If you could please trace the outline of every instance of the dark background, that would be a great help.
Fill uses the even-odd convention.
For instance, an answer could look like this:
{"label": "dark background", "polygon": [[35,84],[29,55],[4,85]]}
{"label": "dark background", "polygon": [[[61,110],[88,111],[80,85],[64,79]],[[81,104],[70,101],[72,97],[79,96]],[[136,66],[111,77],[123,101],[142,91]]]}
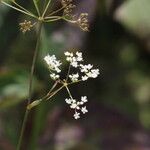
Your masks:
{"label": "dark background", "polygon": [[[43,96],[51,86],[53,82],[49,77],[49,73],[44,63],[43,58],[47,53],[54,54],[60,58],[62,57],[64,51],[72,48],[81,50],[84,56],[87,61],[93,64],[100,69],[100,76],[96,79],[71,87],[72,94],[76,97],[83,95],[87,95],[89,100],[88,107],[89,112],[76,121],[72,118],[73,113],[66,104],[64,100],[67,95],[65,91],[60,92],[52,101],[44,103],[32,110],[27,123],[23,149],[28,150],[150,150],[150,0],[83,0],[77,2],[77,6],[76,13],[85,12],[89,12],[90,31],[85,33],[75,26],[62,21],[57,22],[45,25],[42,32],[42,42],[34,76],[34,92],[31,98],[35,99]],[[18,24],[27,18],[23,15],[0,4],[0,150],[15,150],[15,146],[18,140],[19,135],[28,95],[28,82],[31,63],[36,41],[36,35],[34,30],[25,34],[20,33]],[[32,1],[19,2],[31,11],[33,7]]]}

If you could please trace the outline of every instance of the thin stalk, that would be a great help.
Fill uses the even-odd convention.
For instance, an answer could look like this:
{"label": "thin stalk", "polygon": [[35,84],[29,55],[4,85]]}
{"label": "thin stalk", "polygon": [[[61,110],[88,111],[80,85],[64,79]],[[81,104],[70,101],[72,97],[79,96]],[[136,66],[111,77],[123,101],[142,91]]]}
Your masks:
{"label": "thin stalk", "polygon": [[58,84],[57,80],[49,91],[47,95],[49,95],[57,85]]}
{"label": "thin stalk", "polygon": [[37,0],[33,0],[34,5],[38,14],[39,18],[40,16],[40,11],[36,1]]}
{"label": "thin stalk", "polygon": [[64,89],[64,85],[63,85],[55,91],[49,95],[49,97],[45,100],[48,100],[58,93],[63,87]]}
{"label": "thin stalk", "polygon": [[57,86],[58,82],[55,82],[54,84],[47,94],[42,98],[41,99],[43,100],[47,98],[51,93],[56,86]]}
{"label": "thin stalk", "polygon": [[34,107],[38,105],[42,102],[44,101],[42,100],[47,100],[54,92],[55,94],[57,90],[53,92],[52,92],[55,87],[57,86],[58,82],[55,82],[55,83],[46,95],[42,98],[34,101],[30,103],[27,107],[28,110],[30,110]]}
{"label": "thin stalk", "polygon": [[44,17],[44,19],[51,19],[60,18],[62,16],[51,16],[47,17]]}
{"label": "thin stalk", "polygon": [[24,14],[25,14],[34,18],[38,18],[36,16],[32,14],[20,9],[9,4],[3,1],[0,3],[2,3],[7,6],[16,10]]}
{"label": "thin stalk", "polygon": [[53,13],[48,14],[47,17],[48,17],[59,12],[65,8],[65,6],[61,7],[61,8],[57,10],[52,12]]}
{"label": "thin stalk", "polygon": [[[32,63],[30,75],[29,86],[29,93],[27,105],[29,105],[31,101],[32,87],[33,80],[33,76],[35,65],[35,64],[37,57],[38,51],[40,44],[40,40],[42,28],[42,22],[39,22],[39,25],[37,37],[36,49],[35,49]],[[21,148],[21,146],[25,130],[26,124],[28,117],[30,111],[27,109],[26,109],[22,125],[19,139],[17,146],[17,149],[15,150],[20,150]]]}
{"label": "thin stalk", "polygon": [[46,6],[42,15],[43,18],[46,13],[51,2],[51,0],[49,0]]}
{"label": "thin stalk", "polygon": [[75,82],[70,82],[66,84],[69,85],[70,85],[78,83],[83,81],[84,80],[79,80]]}
{"label": "thin stalk", "polygon": [[71,67],[71,65],[69,65],[68,72],[67,73],[66,82],[67,82],[69,75]]}
{"label": "thin stalk", "polygon": [[52,22],[57,21],[62,19],[62,17],[59,18],[47,20],[44,20],[44,22]]}
{"label": "thin stalk", "polygon": [[15,4],[14,5],[18,6],[19,8],[27,12],[28,13],[32,13],[26,9],[14,1],[11,2]]}
{"label": "thin stalk", "polygon": [[71,99],[73,99],[73,98],[69,89],[67,85],[65,87]]}

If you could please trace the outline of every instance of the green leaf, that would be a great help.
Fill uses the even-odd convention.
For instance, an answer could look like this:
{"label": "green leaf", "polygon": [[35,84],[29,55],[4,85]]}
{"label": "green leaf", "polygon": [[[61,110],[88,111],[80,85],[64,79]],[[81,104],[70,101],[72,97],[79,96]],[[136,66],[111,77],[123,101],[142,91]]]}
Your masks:
{"label": "green leaf", "polygon": [[150,32],[150,16],[149,18],[150,10],[150,0],[128,0],[120,6],[117,10],[115,14],[115,18],[127,28],[132,31],[136,34],[143,38],[145,38],[149,36]]}
{"label": "green leaf", "polygon": [[[25,100],[27,100],[28,94],[29,84],[28,86],[29,81],[29,77],[28,73],[25,72],[21,70],[17,71],[11,72],[6,72],[6,74],[2,75],[0,78],[0,96],[1,94],[0,101],[0,109],[3,109],[16,105],[21,102]],[[38,80],[34,77],[34,84],[33,91],[37,91],[41,89],[41,85]]]}

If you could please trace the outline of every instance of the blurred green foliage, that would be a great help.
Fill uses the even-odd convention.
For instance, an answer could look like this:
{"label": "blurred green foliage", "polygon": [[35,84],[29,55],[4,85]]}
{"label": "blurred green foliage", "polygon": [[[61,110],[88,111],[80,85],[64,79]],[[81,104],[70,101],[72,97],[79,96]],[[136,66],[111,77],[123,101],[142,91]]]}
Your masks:
{"label": "blurred green foliage", "polygon": [[[42,41],[38,59],[34,76],[33,99],[37,99],[46,93],[52,84],[47,70],[43,62],[43,56],[48,53],[55,54],[60,58],[66,48],[71,47],[70,41],[73,46],[78,40],[82,46],[83,54],[88,57],[87,60],[93,63],[100,68],[101,75],[96,81],[91,80],[87,85],[83,84],[79,86],[70,88],[76,96],[83,95],[88,95],[90,103],[89,106],[89,114],[77,122],[72,119],[72,112],[70,112],[64,102],[65,95],[64,91],[50,101],[39,106],[32,111],[27,126],[27,132],[25,135],[25,150],[28,146],[30,150],[44,150],[57,149],[60,143],[57,139],[62,133],[66,139],[61,146],[62,150],[66,150],[65,147],[69,145],[67,141],[71,136],[74,141],[74,130],[79,132],[81,137],[81,142],[78,141],[73,147],[78,150],[82,149],[99,150],[112,150],[109,146],[117,150],[114,145],[120,143],[119,139],[127,143],[120,145],[119,150],[124,148],[129,145],[129,150],[133,147],[124,138],[125,132],[128,139],[133,137],[132,132],[139,132],[148,135],[148,140],[150,139],[149,135],[150,125],[150,59],[150,0],[122,0],[118,1],[112,0],[111,1],[105,0],[101,1],[97,0],[97,4],[96,11],[92,15],[90,32],[82,35],[80,30],[73,26],[59,22],[55,24],[45,25],[42,31]],[[20,33],[18,25],[20,21],[24,20],[24,16],[3,6],[0,6],[0,117],[0,123],[0,137],[0,149],[9,150],[2,143],[8,142],[5,144],[14,146],[17,141],[20,127],[26,104],[28,89],[29,72],[36,40],[36,31],[32,31],[24,35]],[[31,1],[26,1],[22,3],[27,7],[31,8]],[[134,149],[138,149],[135,142],[133,145]],[[78,39],[73,36],[76,32]],[[83,5],[88,5],[89,0]],[[79,48],[77,44],[75,48]]]}

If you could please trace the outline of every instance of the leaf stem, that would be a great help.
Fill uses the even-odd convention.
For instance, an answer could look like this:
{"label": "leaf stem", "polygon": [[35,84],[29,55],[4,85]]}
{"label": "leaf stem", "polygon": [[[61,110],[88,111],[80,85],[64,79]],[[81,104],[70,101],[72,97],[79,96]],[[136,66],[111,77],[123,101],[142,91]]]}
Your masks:
{"label": "leaf stem", "polygon": [[[42,28],[42,22],[39,22],[38,32],[37,37],[36,49],[35,49],[33,58],[32,63],[30,75],[29,86],[29,93],[27,105],[27,107],[29,103],[30,105],[31,99],[32,90],[33,76],[35,66],[35,64],[37,57],[38,51],[40,44],[40,40]],[[17,146],[17,149],[15,150],[20,150],[21,148],[21,146],[25,130],[26,124],[28,117],[30,111],[26,108],[26,109],[22,125],[20,135]]]}

